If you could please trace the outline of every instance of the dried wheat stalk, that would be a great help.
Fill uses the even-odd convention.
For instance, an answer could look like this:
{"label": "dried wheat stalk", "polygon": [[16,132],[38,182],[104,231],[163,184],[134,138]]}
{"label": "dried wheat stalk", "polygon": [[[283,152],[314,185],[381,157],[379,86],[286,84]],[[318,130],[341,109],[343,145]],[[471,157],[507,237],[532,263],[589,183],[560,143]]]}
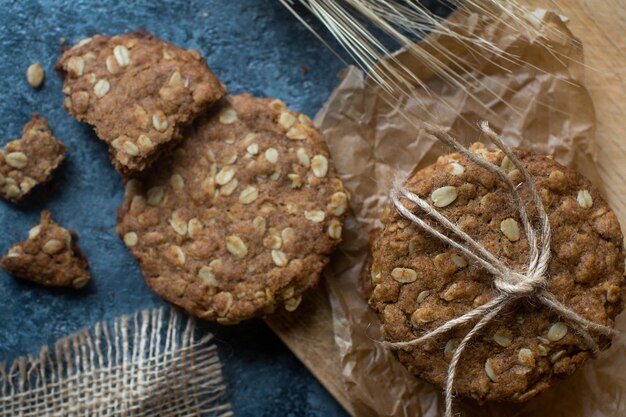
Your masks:
{"label": "dried wheat stalk", "polygon": [[[496,65],[501,65],[493,60],[494,55],[512,64],[521,63],[520,58],[505,51],[500,50],[497,45],[467,31],[459,24],[437,16],[415,0],[278,0],[286,7],[327,46],[332,49],[321,34],[316,32],[296,7],[296,3],[300,4],[320,21],[345,50],[356,64],[369,75],[370,79],[376,83],[394,99],[413,97],[417,87],[429,93],[424,80],[400,63],[392,53],[390,43],[396,49],[403,48],[422,65],[427,72],[440,78],[454,88],[462,89],[472,98],[487,108],[479,97],[474,96],[468,85],[467,75],[472,73],[473,64],[460,58],[451,51],[439,48],[434,54],[428,46],[434,46],[437,37],[449,37],[460,43],[476,57],[486,60]],[[494,19],[500,19],[504,25],[526,34],[540,42],[545,36],[546,27],[538,27],[532,16],[515,0],[452,0],[447,2],[460,15],[478,12]],[[470,80],[490,92],[490,87],[482,84],[478,78]],[[385,42],[375,33],[384,33]],[[455,22],[464,21],[459,17]],[[422,45],[416,45],[421,39]]]}

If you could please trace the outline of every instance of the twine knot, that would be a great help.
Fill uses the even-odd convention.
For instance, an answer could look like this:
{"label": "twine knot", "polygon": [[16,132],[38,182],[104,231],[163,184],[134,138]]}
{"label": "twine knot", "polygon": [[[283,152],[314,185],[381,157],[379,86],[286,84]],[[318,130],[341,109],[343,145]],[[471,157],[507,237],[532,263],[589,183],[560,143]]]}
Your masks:
{"label": "twine knot", "polygon": [[[593,355],[600,350],[591,332],[607,336],[616,335],[617,331],[609,327],[597,324],[582,317],[557,300],[547,289],[548,279],[547,270],[549,265],[551,233],[549,220],[533,179],[509,146],[492,130],[486,122],[482,122],[480,128],[513,163],[522,175],[539,218],[539,234],[530,221],[523,201],[516,186],[501,168],[474,154],[458,143],[456,139],[440,129],[429,127],[428,132],[463,155],[473,163],[498,175],[511,191],[511,195],[524,228],[529,247],[529,262],[525,272],[513,270],[465,232],[456,224],[446,218],[434,207],[415,194],[409,191],[399,181],[394,184],[390,197],[396,209],[401,215],[421,228],[462,253],[491,274],[497,294],[492,300],[456,318],[450,320],[438,327],[412,340],[400,342],[382,342],[385,347],[396,349],[405,349],[413,347],[454,330],[458,327],[477,320],[477,322],[464,337],[453,354],[448,370],[445,393],[446,417],[452,417],[452,407],[454,384],[458,364],[461,356],[473,338],[505,309],[521,297],[530,297],[553,311],[567,321],[570,327],[582,337]],[[403,200],[408,200],[437,222],[448,234],[443,233],[416,215],[404,205]],[[452,234],[458,241],[447,235]]]}
{"label": "twine knot", "polygon": [[504,293],[512,297],[521,297],[530,296],[537,291],[538,291],[546,287],[547,281],[546,276],[535,274],[530,275],[516,274],[510,277],[494,277],[494,286],[499,292]]}

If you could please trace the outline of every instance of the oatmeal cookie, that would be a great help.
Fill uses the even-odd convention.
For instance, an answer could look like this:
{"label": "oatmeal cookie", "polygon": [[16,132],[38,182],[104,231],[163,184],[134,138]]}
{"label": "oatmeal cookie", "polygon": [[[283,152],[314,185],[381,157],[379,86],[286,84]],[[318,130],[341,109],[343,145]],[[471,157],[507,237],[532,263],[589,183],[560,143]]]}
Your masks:
{"label": "oatmeal cookie", "polygon": [[85,287],[90,279],[90,274],[87,260],[80,250],[77,244],[77,234],[73,231],[64,229],[52,220],[50,211],[42,211],[40,224],[30,229],[27,240],[13,246],[0,262],[0,266],[8,273],[18,278],[32,281],[45,286],[59,287],[68,286],[79,288]]}
{"label": "oatmeal cookie", "polygon": [[123,204],[118,213],[118,232],[139,262],[147,283],[162,297],[197,317],[231,323],[272,312],[278,304],[290,312],[298,307],[303,292],[316,285],[331,253],[341,240],[342,220],[348,206],[348,197],[336,173],[325,142],[308,117],[288,110],[281,101],[240,95],[225,99],[218,109],[195,124],[171,158],[160,161],[142,178],[129,181]]}
{"label": "oatmeal cookie", "polygon": [[212,73],[198,51],[182,49],[141,31],[112,37],[97,35],[79,42],[60,57],[56,68],[65,75],[63,91],[65,109],[75,118],[93,125],[99,138],[108,144],[114,164],[119,171],[127,174],[142,170],[149,165],[163,152],[171,148],[181,138],[181,128],[189,124],[201,113],[225,95],[225,88]]}
{"label": "oatmeal cookie", "polygon": [[[614,326],[615,317],[623,310],[625,293],[623,237],[617,218],[595,187],[583,176],[547,157],[516,149],[516,154],[534,178],[550,221],[552,232],[548,290],[567,307],[587,319],[602,325]],[[372,236],[369,304],[379,314],[383,336],[387,341],[408,341],[491,300],[495,295],[492,277],[483,269],[431,235],[405,219],[390,205],[382,215],[382,228]],[[479,400],[524,401],[542,392],[556,380],[574,372],[592,355],[585,342],[565,321],[538,302],[522,299],[482,331],[461,356],[454,389],[457,394]],[[436,164],[414,173],[405,184],[408,189],[438,207],[441,212],[513,269],[524,272],[528,262],[528,243],[516,208],[512,202],[508,188],[495,174],[477,166],[458,154],[451,154],[440,158]],[[444,386],[451,356],[461,339],[472,326],[466,326],[421,346],[397,350],[398,359],[414,374],[440,387]],[[500,151],[488,150],[479,143],[471,149],[504,168],[515,183],[521,183],[520,191],[532,221],[537,224],[538,218],[520,173]],[[596,340],[603,349],[611,343],[607,337],[595,335]],[[425,219],[430,219],[413,205],[413,212]]]}
{"label": "oatmeal cookie", "polygon": [[6,199],[16,203],[23,199],[37,185],[50,180],[53,172],[63,161],[66,151],[66,147],[54,137],[48,126],[47,120],[35,114],[25,126],[21,138],[10,142],[0,152],[0,196]]}

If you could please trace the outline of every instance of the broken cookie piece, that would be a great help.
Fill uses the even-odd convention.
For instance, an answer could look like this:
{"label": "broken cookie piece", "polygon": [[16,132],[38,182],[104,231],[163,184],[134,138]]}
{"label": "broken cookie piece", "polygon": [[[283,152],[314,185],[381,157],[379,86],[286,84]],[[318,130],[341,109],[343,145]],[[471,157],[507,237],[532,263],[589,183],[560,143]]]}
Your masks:
{"label": "broken cookie piece", "polygon": [[0,262],[0,266],[8,273],[14,277],[31,281],[47,286],[58,287],[68,286],[76,288],[83,288],[90,281],[90,274],[87,260],[77,245],[77,234],[73,231],[64,229],[52,220],[50,211],[42,211],[40,224],[30,229],[28,239],[13,246]]}
{"label": "broken cookie piece", "polygon": [[198,51],[179,48],[145,32],[135,32],[111,37],[97,35],[80,42],[63,54],[56,67],[64,74],[64,106],[68,113],[77,119],[93,125],[99,138],[109,145],[113,163],[120,172],[126,174],[141,171],[152,163],[161,154],[171,148],[181,138],[181,128],[189,124],[202,112],[225,95],[226,89],[212,73]]}
{"label": "broken cookie piece", "polygon": [[22,199],[37,185],[51,179],[52,173],[61,163],[65,157],[66,147],[54,137],[48,126],[47,120],[35,114],[25,127],[21,138],[10,142],[0,152],[0,195],[6,199],[17,203]]}

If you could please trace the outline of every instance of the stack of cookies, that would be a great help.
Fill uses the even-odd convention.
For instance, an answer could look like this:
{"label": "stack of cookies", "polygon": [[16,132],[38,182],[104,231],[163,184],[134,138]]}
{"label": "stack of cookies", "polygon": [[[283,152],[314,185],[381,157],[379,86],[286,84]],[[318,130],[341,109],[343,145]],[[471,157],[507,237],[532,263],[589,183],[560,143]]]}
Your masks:
{"label": "stack of cookies", "polygon": [[273,312],[278,306],[293,312],[300,303],[304,292],[317,284],[330,255],[341,240],[342,224],[348,205],[348,197],[334,168],[326,143],[307,116],[291,111],[279,100],[255,98],[245,94],[230,97],[197,51],[183,50],[143,31],[114,37],[97,36],[81,41],[62,55],[56,67],[64,74],[64,105],[69,114],[92,125],[99,138],[108,144],[113,164],[126,179],[126,194],[118,215],[118,233],[139,263],[147,283],[162,297],[198,317],[228,324]]}
{"label": "stack of cookies", "polygon": [[[389,342],[408,342],[498,297],[491,274],[475,262],[406,219],[391,204],[381,215],[382,228],[372,235],[370,256],[362,277],[369,304],[380,315],[382,336]],[[548,269],[547,290],[568,309],[585,319],[603,326],[614,327],[616,317],[624,308],[625,292],[623,236],[616,216],[594,186],[583,176],[545,156],[516,149],[516,155],[533,178],[551,225],[551,257]],[[458,395],[484,401],[525,401],[547,389],[554,381],[571,374],[592,356],[592,343],[606,350],[611,338],[591,332],[593,342],[586,340],[577,327],[532,298],[522,298],[488,324],[468,345],[458,363],[454,391]],[[529,244],[516,205],[512,202],[511,191],[497,175],[456,153],[440,157],[436,164],[413,173],[404,185],[406,189],[427,201],[512,270],[525,271],[529,261]],[[395,350],[399,360],[414,374],[440,387],[445,388],[452,357],[460,342],[475,325],[475,321],[438,336],[429,342]],[[502,168],[519,188],[533,224],[538,224],[538,214],[520,171],[502,151],[488,149],[476,143],[471,149],[477,155]],[[435,222],[415,207],[411,211],[435,227]]]}

